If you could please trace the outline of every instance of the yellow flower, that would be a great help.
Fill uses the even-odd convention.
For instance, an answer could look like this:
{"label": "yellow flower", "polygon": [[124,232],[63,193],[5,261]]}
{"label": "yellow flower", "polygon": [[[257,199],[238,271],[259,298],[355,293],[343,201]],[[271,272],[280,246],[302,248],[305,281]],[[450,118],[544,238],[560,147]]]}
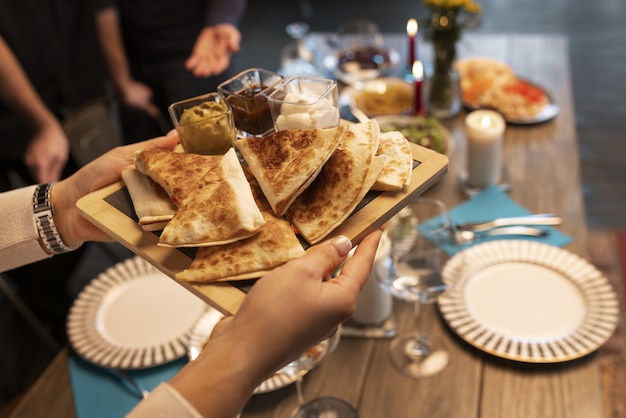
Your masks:
{"label": "yellow flower", "polygon": [[481,12],[481,7],[472,0],[424,0],[424,4],[428,6],[436,7],[446,9],[454,9],[463,8],[467,10],[467,12],[477,14]]}

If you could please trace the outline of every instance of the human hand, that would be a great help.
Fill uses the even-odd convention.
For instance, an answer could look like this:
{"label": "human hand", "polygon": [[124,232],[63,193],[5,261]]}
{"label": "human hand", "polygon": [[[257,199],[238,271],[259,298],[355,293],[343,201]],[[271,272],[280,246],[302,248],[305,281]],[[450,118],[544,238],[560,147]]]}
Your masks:
{"label": "human hand", "polygon": [[41,127],[29,143],[24,156],[24,164],[31,169],[37,183],[41,184],[59,180],[69,155],[69,142],[60,124],[56,120],[52,120]]}
{"label": "human hand", "polygon": [[312,248],[304,257],[294,260],[274,270],[255,283],[243,302],[235,316],[225,318],[216,326],[212,338],[232,332],[240,334],[237,338],[240,345],[250,341],[251,349],[263,359],[257,361],[267,373],[271,373],[335,331],[336,327],[354,312],[358,295],[370,272],[381,235],[381,231],[375,231],[366,236],[358,246],[353,256],[346,261],[337,277],[330,279],[330,274],[344,261],[351,248],[351,242],[344,237],[325,242]]}
{"label": "human hand", "polygon": [[343,236],[317,245],[304,256],[275,269],[254,284],[235,316],[225,318],[216,325],[211,337],[198,357],[187,365],[171,379],[170,384],[204,416],[235,416],[241,409],[256,387],[266,378],[281,367],[333,332],[339,324],[353,313],[359,293],[371,270],[381,234],[380,229],[367,235],[358,246],[353,256],[347,260],[338,277],[330,279],[330,275],[345,259],[351,248],[351,242]]}
{"label": "human hand", "polygon": [[157,106],[152,102],[153,92],[150,87],[140,82],[134,80],[130,80],[122,86],[118,87],[120,98],[123,104],[136,109],[142,110],[150,116],[154,118],[159,116],[160,112]]}
{"label": "human hand", "polygon": [[65,244],[69,246],[73,246],[86,241],[113,241],[109,236],[90,222],[81,216],[76,206],[77,200],[88,194],[120,179],[122,170],[133,165],[136,151],[144,148],[153,147],[165,149],[173,149],[179,141],[176,131],[172,131],[166,136],[157,138],[121,147],[116,147],[84,166],[71,176],[55,184],[51,192],[51,201],[55,210],[54,218],[55,224]]}
{"label": "human hand", "polygon": [[185,68],[193,73],[197,77],[207,77],[221,73],[229,66],[231,54],[238,53],[241,39],[241,34],[237,28],[230,24],[221,24],[210,27],[207,27],[202,30],[197,38],[190,56],[185,63]]}

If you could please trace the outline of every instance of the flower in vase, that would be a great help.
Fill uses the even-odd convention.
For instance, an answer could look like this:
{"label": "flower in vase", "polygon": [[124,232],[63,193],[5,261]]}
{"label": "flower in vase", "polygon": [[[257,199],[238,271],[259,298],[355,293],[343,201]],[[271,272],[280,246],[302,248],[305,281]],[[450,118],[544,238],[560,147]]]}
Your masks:
{"label": "flower in vase", "polygon": [[460,92],[457,93],[458,75],[454,73],[452,65],[456,57],[456,44],[461,38],[462,30],[467,29],[473,29],[479,26],[480,22],[478,18],[482,8],[472,0],[423,0],[430,12],[429,19],[425,23],[425,39],[432,42],[434,55],[434,67],[427,99],[430,110],[435,116],[449,117],[457,113],[460,108]]}

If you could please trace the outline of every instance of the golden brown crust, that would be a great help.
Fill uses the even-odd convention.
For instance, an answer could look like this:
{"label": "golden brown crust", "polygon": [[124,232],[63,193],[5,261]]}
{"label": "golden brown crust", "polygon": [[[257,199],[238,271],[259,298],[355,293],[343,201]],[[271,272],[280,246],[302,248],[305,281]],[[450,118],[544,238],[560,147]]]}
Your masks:
{"label": "golden brown crust", "polygon": [[374,179],[367,179],[371,168],[379,133],[376,129],[377,124],[348,125],[340,145],[322,169],[320,173],[307,189],[295,200],[285,215],[286,219],[293,223],[297,230],[309,243],[314,244],[320,241],[349,216],[369,189],[375,180],[382,166],[378,170]]}
{"label": "golden brown crust", "polygon": [[264,137],[248,138],[235,142],[254,176],[257,180],[276,215],[282,216],[293,201],[313,180],[337,147],[344,133],[345,127],[329,128],[291,131],[293,130],[278,131]]}
{"label": "golden brown crust", "polygon": [[290,260],[302,256],[305,252],[289,223],[266,212],[265,217],[267,223],[260,233],[250,238],[221,246],[200,248],[189,268],[176,275],[176,280],[199,282],[235,280],[240,280],[260,277],[268,271]]}
{"label": "golden brown crust", "polygon": [[246,238],[258,233],[265,223],[264,218],[254,200],[250,186],[238,161],[235,151],[231,148],[221,159],[221,163],[207,172],[195,185],[194,189],[182,203],[173,218],[164,229],[160,237],[159,245],[195,247],[221,245]]}
{"label": "golden brown crust", "polygon": [[213,156],[185,153],[180,153],[154,148],[149,148],[138,152],[135,159],[135,165],[140,172],[147,175],[163,187],[176,205],[179,205],[189,194],[194,189],[196,182],[200,180],[204,175],[208,171],[219,164],[222,156]]}

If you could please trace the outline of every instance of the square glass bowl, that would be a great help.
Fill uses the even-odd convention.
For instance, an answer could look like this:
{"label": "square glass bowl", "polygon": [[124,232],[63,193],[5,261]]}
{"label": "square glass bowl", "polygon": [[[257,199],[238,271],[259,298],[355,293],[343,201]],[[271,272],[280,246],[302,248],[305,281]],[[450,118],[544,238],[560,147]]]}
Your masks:
{"label": "square glass bowl", "polygon": [[237,134],[242,137],[262,136],[273,131],[273,123],[269,109],[267,96],[284,81],[284,77],[277,73],[259,68],[251,68],[240,73],[218,86],[218,91],[225,99],[232,109],[234,122],[237,129]]}
{"label": "square glass bowl", "polygon": [[338,102],[338,94],[337,83],[333,80],[315,77],[295,76],[290,78],[269,95],[269,104],[275,131],[288,130],[322,128],[338,126],[340,121]]}
{"label": "square glass bowl", "polygon": [[217,155],[226,153],[233,145],[236,133],[233,121],[231,108],[220,94],[215,92],[176,102],[170,105],[168,110],[179,135],[181,143],[185,152],[209,155]]}

